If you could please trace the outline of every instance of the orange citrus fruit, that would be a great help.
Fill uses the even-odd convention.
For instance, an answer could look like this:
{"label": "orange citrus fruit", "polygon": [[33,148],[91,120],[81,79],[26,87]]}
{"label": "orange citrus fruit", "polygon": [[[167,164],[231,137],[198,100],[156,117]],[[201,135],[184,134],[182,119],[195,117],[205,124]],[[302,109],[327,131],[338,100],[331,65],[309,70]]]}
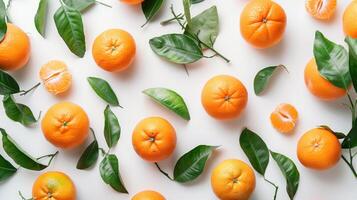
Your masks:
{"label": "orange citrus fruit", "polygon": [[54,60],[47,63],[41,67],[40,72],[40,78],[48,91],[53,94],[55,95],[66,92],[70,87],[72,82],[72,76],[68,70],[66,65],[63,61]]}
{"label": "orange citrus fruit", "polygon": [[246,5],[243,10],[240,17],[240,30],[243,37],[246,41],[252,45],[257,48],[267,48],[272,46],[278,43],[282,38],[285,31],[286,24],[287,22],[286,15],[282,7],[276,3],[270,0],[250,0]]}
{"label": "orange citrus fruit", "polygon": [[61,172],[48,172],[41,174],[33,184],[32,193],[33,198],[31,199],[38,200],[75,200],[76,198],[76,191],[75,186],[71,179],[65,174]]}
{"label": "orange citrus fruit", "polygon": [[83,109],[79,106],[73,103],[67,102],[62,102],[54,105],[47,111],[42,121],[42,131],[47,140],[57,147],[64,148],[72,148],[82,144],[88,135],[89,127],[89,120],[87,115]]}
{"label": "orange citrus fruit", "polygon": [[30,57],[30,53],[31,49],[30,45],[30,41],[26,33],[18,27],[10,23],[7,23],[7,30],[6,34],[4,38],[0,43],[0,70],[16,70],[24,67],[27,63]]}
{"label": "orange citrus fruit", "polygon": [[92,53],[94,59],[97,64],[102,68],[110,72],[115,72],[124,70],[128,68],[133,61],[136,53],[136,45],[134,40],[132,36],[127,32],[123,30],[119,29],[110,29],[97,36],[93,44]]}
{"label": "orange citrus fruit", "polygon": [[339,160],[341,155],[341,146],[336,136],[328,130],[323,128],[314,128],[305,133],[299,140],[297,146],[297,155],[300,162],[305,166],[309,168],[321,170],[330,168],[336,164]]}
{"label": "orange citrus fruit", "polygon": [[176,133],[174,127],[166,120],[160,117],[150,117],[142,120],[137,124],[133,132],[132,137],[132,142],[134,149],[139,156],[144,159],[151,162],[157,162],[165,159],[172,154],[176,146]]}
{"label": "orange citrus fruit", "polygon": [[294,128],[298,119],[298,113],[294,106],[284,103],[279,105],[278,105],[275,110],[271,113],[270,117],[271,123],[276,130],[282,133],[287,133],[291,132]]}
{"label": "orange citrus fruit", "polygon": [[355,0],[353,0],[347,7],[344,12],[343,17],[343,29],[346,35],[347,35],[353,38],[357,38],[357,22],[356,18],[357,12],[357,1]]}
{"label": "orange citrus fruit", "polygon": [[305,6],[308,13],[312,16],[317,19],[324,20],[329,20],[334,14],[336,9],[337,1],[338,0],[306,0]]}
{"label": "orange citrus fruit", "polygon": [[230,160],[226,160],[222,162],[217,166],[213,169],[211,176],[211,186],[214,192],[219,199],[224,200],[248,200],[253,192],[255,188],[255,175],[251,167],[241,160],[231,159]]}
{"label": "orange citrus fruit", "polygon": [[311,59],[306,66],[304,74],[305,79],[305,83],[310,92],[315,96],[321,99],[326,100],[333,100],[337,99],[346,95],[347,91],[343,89],[336,86],[335,86],[322,76],[320,74],[318,70],[318,68],[316,64],[315,59]]}
{"label": "orange citrus fruit", "polygon": [[155,191],[154,191],[146,190],[148,191],[143,191],[138,193],[134,196],[133,196],[131,200],[166,200],[161,194]]}
{"label": "orange citrus fruit", "polygon": [[206,83],[202,91],[201,97],[201,101],[203,106],[208,114],[215,118],[220,119],[231,119],[239,116],[246,106],[248,99],[248,94],[246,89],[242,82],[232,76],[226,75],[220,75],[212,78]]}
{"label": "orange citrus fruit", "polygon": [[121,0],[121,2],[128,4],[133,5],[141,4],[144,0]]}

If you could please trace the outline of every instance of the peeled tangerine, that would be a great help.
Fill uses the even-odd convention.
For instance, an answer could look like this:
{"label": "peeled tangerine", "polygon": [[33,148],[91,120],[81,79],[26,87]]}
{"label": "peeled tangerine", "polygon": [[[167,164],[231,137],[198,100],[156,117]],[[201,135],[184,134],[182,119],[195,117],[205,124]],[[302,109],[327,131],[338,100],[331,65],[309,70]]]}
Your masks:
{"label": "peeled tangerine", "polygon": [[65,63],[61,61],[54,60],[47,63],[41,67],[40,72],[40,77],[44,84],[46,89],[51,93],[55,95],[66,92],[70,87],[72,82],[72,76],[68,70],[66,65]]}
{"label": "peeled tangerine", "polygon": [[271,113],[270,117],[271,123],[276,130],[282,133],[288,133],[292,131],[295,127],[296,123],[298,119],[298,113],[294,106],[284,103],[282,104],[281,104]]}
{"label": "peeled tangerine", "polygon": [[336,9],[337,1],[338,0],[306,0],[306,2],[305,6],[308,13],[312,16],[317,19],[324,20],[329,20],[334,14]]}

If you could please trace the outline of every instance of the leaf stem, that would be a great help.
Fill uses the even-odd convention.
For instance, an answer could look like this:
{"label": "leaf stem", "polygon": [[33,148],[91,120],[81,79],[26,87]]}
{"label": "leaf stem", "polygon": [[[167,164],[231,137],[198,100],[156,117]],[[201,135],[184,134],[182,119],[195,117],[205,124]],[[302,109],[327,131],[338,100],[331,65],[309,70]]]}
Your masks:
{"label": "leaf stem", "polygon": [[42,84],[40,82],[38,83],[31,88],[27,90],[23,90],[19,92],[21,92],[20,95],[20,96],[24,96],[25,95],[33,90],[34,90],[40,85]]}
{"label": "leaf stem", "polygon": [[90,126],[90,130],[92,134],[95,141],[97,141],[97,139],[93,128],[91,127]]}
{"label": "leaf stem", "polygon": [[347,95],[349,102],[351,106],[352,118],[352,127],[353,127],[355,122],[356,116],[356,109],[355,104],[352,99],[351,95],[348,93],[347,94]]}
{"label": "leaf stem", "polygon": [[102,148],[99,148],[99,149],[104,156],[108,153]]}
{"label": "leaf stem", "polygon": [[21,192],[22,191],[18,191],[18,193],[22,200],[34,200],[34,198],[32,198],[26,199]]}
{"label": "leaf stem", "polygon": [[164,172],[160,167],[156,161],[155,164],[159,171],[163,174],[169,179],[172,181],[174,181],[174,179],[169,176],[168,173]]}
{"label": "leaf stem", "polygon": [[8,0],[6,7],[6,22],[10,23],[11,21],[9,16],[9,12],[8,12],[10,8],[12,1],[13,0]]}
{"label": "leaf stem", "polygon": [[50,157],[50,159],[47,166],[49,166],[54,158],[59,152],[60,151],[56,151],[55,153],[42,156],[36,159],[37,160],[39,160],[45,158]]}
{"label": "leaf stem", "polygon": [[357,173],[355,169],[354,168],[353,163],[349,163],[345,156],[343,155],[341,156],[345,163],[348,165],[352,172],[355,177],[356,179],[357,177]]}
{"label": "leaf stem", "polygon": [[187,75],[188,77],[189,75],[188,69],[186,64],[183,64],[185,71]]}
{"label": "leaf stem", "polygon": [[181,13],[179,14],[175,17],[173,17],[169,19],[165,20],[161,22],[160,21],[160,25],[165,26],[163,25],[167,25],[167,24],[172,22],[173,21],[178,20],[176,19],[181,20],[185,19],[184,18],[183,14]]}
{"label": "leaf stem", "polygon": [[99,1],[95,1],[96,3],[104,6],[110,8],[112,8],[112,6],[103,2]]}
{"label": "leaf stem", "polygon": [[275,188],[274,196],[273,199],[276,200],[277,194],[279,188],[276,184],[269,180],[264,177],[264,180],[270,184]]}

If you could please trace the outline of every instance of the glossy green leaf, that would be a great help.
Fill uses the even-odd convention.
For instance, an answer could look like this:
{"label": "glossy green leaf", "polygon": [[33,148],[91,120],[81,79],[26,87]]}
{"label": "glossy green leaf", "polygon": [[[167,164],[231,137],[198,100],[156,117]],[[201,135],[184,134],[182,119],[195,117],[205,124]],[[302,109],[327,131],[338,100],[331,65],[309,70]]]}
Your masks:
{"label": "glossy green leaf", "polygon": [[[186,26],[185,33],[186,35],[191,36],[198,37],[204,43],[208,45],[209,47],[213,47],[213,45],[218,35],[219,31],[219,19],[218,15],[217,8],[216,6],[212,6],[212,7],[204,11],[191,19],[191,26]],[[206,47],[202,45],[202,49]]]}
{"label": "glossy green leaf", "polygon": [[4,95],[11,94],[19,93],[20,91],[19,85],[18,84],[16,80],[11,76],[7,73],[1,70],[0,71],[0,95]]}
{"label": "glossy green leaf", "polygon": [[356,92],[357,92],[357,39],[354,39],[348,36],[347,36],[345,40],[349,47],[349,70],[353,85]]}
{"label": "glossy green leaf", "polygon": [[7,25],[6,21],[7,17],[6,11],[6,7],[3,0],[0,0],[0,40],[1,42],[4,38],[6,34],[7,30]]}
{"label": "glossy green leaf", "polygon": [[142,10],[147,20],[143,26],[149,22],[149,21],[153,19],[153,18],[158,12],[162,6],[164,1],[165,0],[146,0],[142,2],[141,7],[142,5]]}
{"label": "glossy green leaf", "polygon": [[290,199],[293,199],[297,191],[299,185],[300,175],[298,170],[296,166],[292,160],[285,156],[281,154],[271,151],[270,150],[271,155],[278,165],[286,180],[286,189]]}
{"label": "glossy green leaf", "polygon": [[3,104],[5,111],[6,115],[12,120],[20,123],[24,125],[24,126],[28,126],[33,124],[37,122],[37,120],[34,116],[30,108],[24,104],[16,103],[12,96],[13,95],[5,95],[3,99]]}
{"label": "glossy green leaf", "polygon": [[120,175],[119,168],[119,164],[118,160],[116,156],[112,154],[108,154],[110,155],[106,155],[100,164],[99,169],[100,169],[100,173],[102,178],[105,183],[110,185],[113,189],[121,193],[128,193],[125,187],[122,182]]}
{"label": "glossy green leaf", "polygon": [[79,169],[86,169],[94,165],[96,162],[98,158],[99,154],[99,148],[97,140],[94,140],[85,150],[82,154],[77,164],[76,168]]}
{"label": "glossy green leaf", "polygon": [[177,162],[174,169],[174,180],[182,183],[192,181],[196,179],[203,171],[207,161],[211,155],[213,151],[217,148],[217,146],[199,145],[193,149],[182,156]]}
{"label": "glossy green leaf", "polygon": [[83,57],[85,53],[86,49],[85,42],[85,37],[83,28],[83,24],[82,20],[81,13],[77,10],[64,4],[62,4],[60,8],[55,12],[54,18],[57,29],[58,32],[68,47],[71,51],[71,52],[80,57]]}
{"label": "glossy green leaf", "polygon": [[12,176],[12,175],[16,173],[17,169],[8,161],[0,154],[0,183],[6,180]]}
{"label": "glossy green leaf", "polygon": [[184,14],[188,26],[191,27],[192,23],[191,15],[190,10],[191,4],[191,0],[183,0]]}
{"label": "glossy green leaf", "polygon": [[40,171],[46,168],[47,166],[37,162],[36,159],[33,158],[20,148],[6,132],[4,129],[0,128],[0,131],[2,135],[2,141],[3,147],[5,151],[15,162],[16,163],[22,167],[31,170]]}
{"label": "glossy green leaf", "polygon": [[329,131],[333,134],[339,139],[344,139],[346,136],[344,133],[338,132],[333,131],[331,128],[325,125],[320,125],[319,128],[325,129]]}
{"label": "glossy green leaf", "polygon": [[149,42],[152,50],[158,55],[171,62],[179,64],[187,64],[192,63],[202,58],[203,56],[202,52],[200,48],[193,39],[183,34],[166,34],[168,35],[163,35],[159,37],[152,38]]}
{"label": "glossy green leaf", "polygon": [[343,141],[341,146],[345,149],[357,147],[357,120],[356,118],[353,126]]}
{"label": "glossy green leaf", "polygon": [[96,3],[96,0],[63,0],[64,3],[69,6],[81,12],[82,12],[88,8]]}
{"label": "glossy green leaf", "polygon": [[282,65],[279,65],[275,66],[271,66],[264,68],[257,73],[254,79],[254,91],[256,95],[258,95],[262,93],[266,88],[270,80],[274,73],[277,68],[281,67],[286,68]]}
{"label": "glossy green leaf", "polygon": [[120,107],[117,96],[107,81],[103,79],[95,77],[88,77],[87,80],[90,85],[95,92],[100,97],[105,101],[111,105]]}
{"label": "glossy green leaf", "polygon": [[192,5],[193,4],[195,4],[205,1],[203,0],[191,0]]}
{"label": "glossy green leaf", "polygon": [[269,151],[267,146],[265,143],[257,134],[246,128],[242,131],[242,132],[239,139],[240,145],[250,162],[254,169],[259,173],[264,176],[269,162]]}
{"label": "glossy green leaf", "polygon": [[111,107],[107,106],[104,111],[105,122],[104,125],[104,134],[106,142],[109,148],[110,148],[117,144],[118,141],[120,137],[121,129],[119,122],[117,118],[110,108]]}
{"label": "glossy green leaf", "polygon": [[314,48],[314,55],[318,68],[320,74],[330,82],[334,85],[340,88],[346,89],[350,86],[351,78],[349,73],[348,54],[344,47],[340,45],[336,44],[324,37],[324,36],[321,32],[317,31],[315,35]]}
{"label": "glossy green leaf", "polygon": [[190,120],[190,115],[188,109],[184,100],[179,94],[172,90],[164,88],[150,88],[143,91],[143,93],[147,95],[153,99],[157,102],[174,112],[186,120]]}
{"label": "glossy green leaf", "polygon": [[48,8],[48,0],[40,0],[36,14],[34,20],[35,26],[38,32],[44,37],[45,35],[45,31],[46,23]]}

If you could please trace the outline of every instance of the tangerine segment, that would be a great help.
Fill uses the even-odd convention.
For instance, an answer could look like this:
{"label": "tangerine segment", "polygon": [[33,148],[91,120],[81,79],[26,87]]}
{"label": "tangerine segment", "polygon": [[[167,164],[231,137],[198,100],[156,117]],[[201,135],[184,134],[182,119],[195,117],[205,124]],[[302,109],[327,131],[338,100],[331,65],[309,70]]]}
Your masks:
{"label": "tangerine segment", "polygon": [[271,114],[270,117],[271,123],[276,130],[282,133],[287,133],[291,132],[294,128],[298,119],[298,113],[294,106],[284,103],[279,105],[278,106]]}
{"label": "tangerine segment", "polygon": [[347,35],[353,38],[357,38],[357,22],[356,18],[357,10],[357,1],[355,0],[353,0],[347,7],[344,12],[343,17],[343,29],[346,35]]}
{"label": "tangerine segment", "polygon": [[76,191],[75,186],[71,179],[65,174],[61,172],[46,172],[39,176],[36,180],[33,185],[32,192],[32,199],[41,200],[76,200]]}
{"label": "tangerine segment", "polygon": [[253,192],[255,188],[255,176],[253,171],[251,167],[241,160],[232,159],[230,160],[226,160],[222,162],[217,166],[213,169],[211,176],[211,186],[214,192],[219,199],[224,200],[248,200]]}
{"label": "tangerine segment", "polygon": [[322,76],[321,76],[314,58],[310,60],[306,66],[304,73],[305,84],[311,93],[315,96],[321,99],[326,100],[334,100],[342,97],[346,95],[347,91],[347,90],[335,86]]}
{"label": "tangerine segment", "polygon": [[31,49],[30,45],[30,41],[26,33],[18,27],[10,23],[7,23],[7,30],[6,34],[4,38],[0,43],[0,70],[16,70],[24,67],[27,63],[30,57],[30,53]]}
{"label": "tangerine segment", "polygon": [[282,7],[278,4],[270,0],[250,0],[244,8],[241,14],[240,19],[240,30],[243,37],[246,41],[252,45],[257,48],[267,48],[272,46],[278,43],[282,38],[285,31],[286,23],[286,15]]}
{"label": "tangerine segment", "polygon": [[165,159],[171,155],[174,150],[176,146],[176,133],[174,127],[166,120],[160,117],[150,117],[144,119],[138,123],[133,132],[132,138],[132,142],[134,149],[139,156],[145,160],[152,162],[157,162]]}
{"label": "tangerine segment", "polygon": [[41,67],[40,72],[40,77],[44,84],[47,90],[51,93],[55,95],[66,92],[70,87],[72,82],[72,76],[68,70],[66,65],[63,61],[54,60],[47,63]]}
{"label": "tangerine segment", "polygon": [[141,4],[144,0],[121,0],[121,2],[128,4],[133,5]]}
{"label": "tangerine segment", "polygon": [[317,19],[324,20],[329,20],[334,14],[336,9],[337,1],[338,0],[306,0],[306,2],[305,6],[308,13]]}
{"label": "tangerine segment", "polygon": [[133,195],[132,200],[166,200],[164,196],[163,196],[159,193],[155,191],[147,190],[148,191],[144,191],[137,193],[134,197]]}
{"label": "tangerine segment", "polygon": [[327,129],[320,128],[316,128],[310,130],[303,135],[298,142],[297,147],[297,155],[300,162],[305,166],[309,168],[315,169],[322,170],[330,168],[336,164],[339,160],[341,155],[341,146],[336,136]]}

